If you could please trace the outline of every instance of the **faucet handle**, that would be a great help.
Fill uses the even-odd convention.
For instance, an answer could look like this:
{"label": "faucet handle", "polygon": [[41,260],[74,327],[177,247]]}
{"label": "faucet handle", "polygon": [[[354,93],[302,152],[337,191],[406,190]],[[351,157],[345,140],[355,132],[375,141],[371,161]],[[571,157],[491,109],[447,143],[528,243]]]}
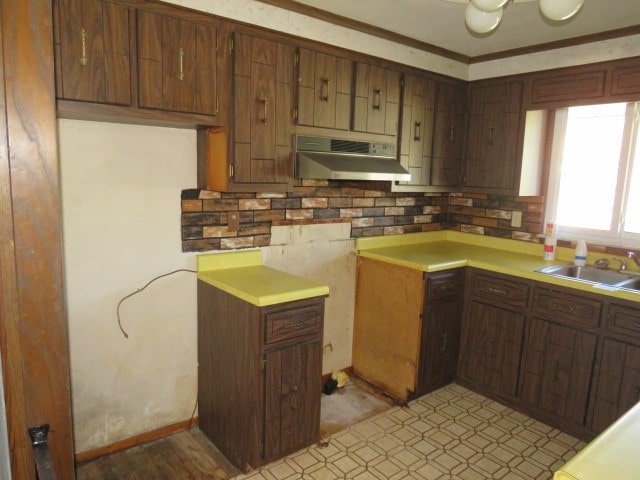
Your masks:
{"label": "faucet handle", "polygon": [[[623,271],[627,270],[626,260],[616,257],[613,257],[613,260],[620,262],[620,267],[619,271]],[[633,252],[628,252],[631,253]]]}

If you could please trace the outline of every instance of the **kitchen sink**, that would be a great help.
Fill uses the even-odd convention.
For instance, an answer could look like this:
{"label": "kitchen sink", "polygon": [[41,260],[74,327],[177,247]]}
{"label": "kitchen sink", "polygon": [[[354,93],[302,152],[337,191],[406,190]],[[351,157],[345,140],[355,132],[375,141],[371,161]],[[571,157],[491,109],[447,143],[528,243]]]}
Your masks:
{"label": "kitchen sink", "polygon": [[604,269],[599,269],[589,265],[580,267],[572,264],[564,264],[562,265],[556,265],[547,267],[537,270],[538,272],[561,277],[571,279],[597,284],[603,284],[616,287],[636,290],[640,290],[640,277],[621,272]]}

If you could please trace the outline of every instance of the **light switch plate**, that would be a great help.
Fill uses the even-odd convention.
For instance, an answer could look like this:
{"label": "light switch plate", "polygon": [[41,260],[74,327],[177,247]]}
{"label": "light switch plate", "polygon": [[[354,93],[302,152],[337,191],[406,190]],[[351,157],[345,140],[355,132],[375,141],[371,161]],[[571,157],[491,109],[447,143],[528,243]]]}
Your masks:
{"label": "light switch plate", "polygon": [[522,224],[522,212],[518,211],[513,211],[512,213],[511,226],[516,228],[520,228]]}

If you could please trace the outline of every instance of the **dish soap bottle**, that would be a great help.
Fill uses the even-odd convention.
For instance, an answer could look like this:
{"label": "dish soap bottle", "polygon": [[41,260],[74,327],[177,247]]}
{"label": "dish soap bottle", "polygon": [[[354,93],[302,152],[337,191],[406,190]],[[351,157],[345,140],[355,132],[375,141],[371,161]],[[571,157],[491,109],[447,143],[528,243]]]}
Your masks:
{"label": "dish soap bottle", "polygon": [[556,252],[557,238],[557,225],[552,222],[547,222],[545,230],[545,237],[543,249],[543,260],[551,261],[555,259]]}
{"label": "dish soap bottle", "polygon": [[579,266],[585,266],[586,264],[587,252],[588,254],[586,242],[583,240],[579,240],[576,245],[574,259],[574,265]]}

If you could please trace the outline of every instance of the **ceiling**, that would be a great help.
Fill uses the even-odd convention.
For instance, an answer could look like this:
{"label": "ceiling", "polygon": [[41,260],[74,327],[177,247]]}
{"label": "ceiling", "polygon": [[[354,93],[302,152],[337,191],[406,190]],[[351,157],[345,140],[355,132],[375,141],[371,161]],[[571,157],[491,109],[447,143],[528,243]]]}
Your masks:
{"label": "ceiling", "polygon": [[296,0],[288,3],[310,6],[309,13],[316,9],[379,28],[468,57],[475,57],[579,37],[631,27],[638,27],[636,34],[640,32],[640,0],[587,0],[578,14],[568,21],[554,25],[540,14],[537,1],[517,0],[508,3],[504,10],[503,19],[496,31],[483,37],[473,36],[464,25],[464,13],[468,2],[463,0]]}

